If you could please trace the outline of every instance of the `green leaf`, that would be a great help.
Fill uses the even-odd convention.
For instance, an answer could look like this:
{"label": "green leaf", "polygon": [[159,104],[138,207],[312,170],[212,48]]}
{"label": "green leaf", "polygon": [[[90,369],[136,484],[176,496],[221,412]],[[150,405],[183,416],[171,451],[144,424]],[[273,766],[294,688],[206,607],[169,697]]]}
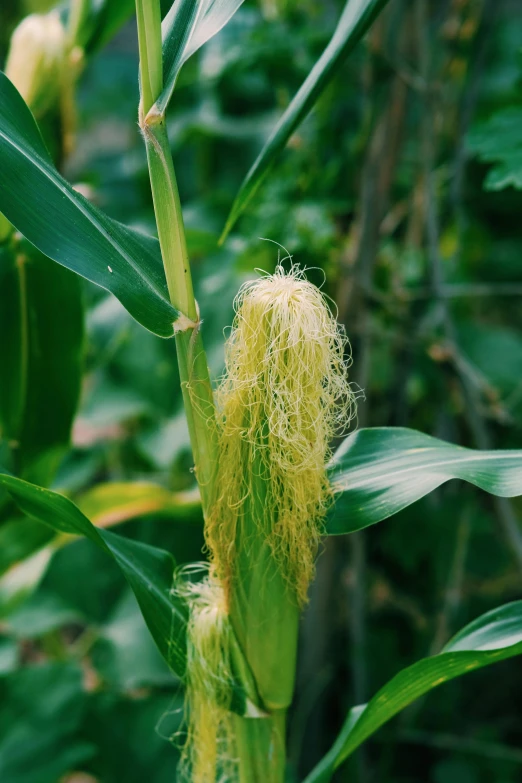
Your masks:
{"label": "green leaf", "polygon": [[[199,530],[202,523],[201,503],[198,490],[171,492],[162,486],[147,482],[112,482],[98,485],[77,497],[76,502],[82,513],[97,527],[105,528],[145,516],[165,517],[171,521],[191,525],[193,529]],[[30,596],[38,586],[46,571],[55,552],[73,540],[53,533],[49,528],[30,518],[12,519],[0,525],[0,617],[8,615]],[[178,529],[174,533],[172,550],[180,563],[187,558],[186,547],[190,545],[191,537],[185,533],[181,536]],[[191,545],[199,553],[200,542]]]}
{"label": "green leaf", "polygon": [[199,491],[172,492],[160,485],[144,482],[111,482],[98,485],[84,493],[76,499],[80,510],[98,527],[107,527],[146,515],[158,515],[178,520],[201,523],[201,504]]}
{"label": "green leaf", "polygon": [[171,690],[161,689],[149,690],[145,698],[136,698],[136,694],[121,694],[114,688],[104,688],[92,693],[89,702],[89,713],[86,718],[87,736],[96,744],[97,752],[95,764],[96,775],[92,783],[141,783],[148,780],[158,783],[173,783],[176,779],[176,766],[179,755],[179,741],[171,739],[178,737],[183,717],[183,699],[179,687],[174,694]]}
{"label": "green leaf", "polygon": [[0,383],[0,433],[12,446],[17,472],[46,484],[51,480],[58,461],[69,442],[71,427],[79,396],[82,370],[83,338],[83,313],[81,284],[77,276],[47,258],[24,241],[0,250],[0,365],[9,383]]}
{"label": "green leaf", "polygon": [[[89,623],[89,618],[70,602],[43,587],[32,595],[5,620],[4,625],[7,635],[20,641],[35,640],[41,639],[68,625],[74,624],[86,627]],[[151,644],[158,655],[160,655],[146,628],[145,629]],[[91,579],[91,585],[96,581]]]}
{"label": "green leaf", "polygon": [[496,326],[489,324],[483,325],[474,321],[466,321],[457,324],[456,330],[459,349],[478,372],[482,382],[489,384],[490,392],[504,398],[515,392],[519,386],[522,375],[522,336],[519,330]]}
{"label": "green leaf", "polygon": [[183,56],[201,8],[201,0],[177,0],[172,6],[162,23],[162,37],[163,45],[162,49],[164,80],[164,88],[156,104],[160,112],[164,111],[171,98],[180,69],[183,63]]}
{"label": "green leaf", "polygon": [[[181,679],[184,675],[186,663],[186,634],[187,612],[186,605],[172,594],[173,575],[175,563],[171,555],[163,550],[134,541],[95,527],[72,501],[62,495],[42,488],[0,470],[0,485],[6,489],[23,512],[47,525],[57,532],[68,535],[82,535],[89,539],[108,554],[112,556],[121,569],[135,595],[146,623],[161,653],[171,668]],[[251,673],[238,646],[236,652],[237,680],[233,684],[233,709],[242,715],[259,706],[257,696],[250,687]],[[47,547],[33,557],[38,557],[47,554],[53,547]],[[31,573],[35,570],[31,560],[20,563],[19,568],[29,562]]]}
{"label": "green leaf", "polygon": [[79,34],[78,44],[82,46],[88,55],[100,49],[106,44],[132,15],[135,9],[135,0],[89,0],[88,5]]}
{"label": "green leaf", "polygon": [[475,153],[482,162],[495,164],[489,171],[484,184],[485,190],[499,190],[512,186],[517,189],[522,189],[522,138],[520,130],[522,123],[522,109],[518,106],[511,106],[494,114],[486,121],[479,124],[470,131],[467,138],[467,143],[471,152]]}
{"label": "green leaf", "polygon": [[223,28],[240,7],[245,0],[201,0],[201,11],[198,17],[197,22],[185,50],[183,58],[184,62]]}
{"label": "green leaf", "polygon": [[87,698],[83,685],[83,674],[80,666],[72,663],[53,663],[35,666],[26,666],[0,679],[0,780],[6,783],[55,783],[72,770],[81,766],[97,752],[95,746],[82,740],[80,733],[81,724],[87,704]]}
{"label": "green leaf", "polygon": [[53,544],[43,548],[39,547],[34,553],[13,564],[11,568],[0,577],[0,619],[9,616],[30,598],[41,582],[48,569],[54,551]]}
{"label": "green leaf", "polygon": [[336,768],[370,736],[395,715],[421,696],[443,683],[472,671],[522,653],[522,601],[517,601],[486,613],[461,630],[446,646],[440,654],[422,660],[404,669],[390,681],[365,705],[358,706],[351,710],[336,741],[328,753],[306,779],[304,783],[325,783],[330,780]]}
{"label": "green leaf", "polygon": [[166,661],[179,677],[184,674],[186,653],[185,647],[186,613],[184,605],[173,598],[171,592],[175,562],[169,553],[94,527],[91,523],[71,501],[58,493],[47,490],[2,472],[0,476],[0,485],[4,486],[22,511],[44,523],[61,533],[85,536],[113,557],[122,570],[138,601],[145,620],[156,643]]}
{"label": "green leaf", "polygon": [[15,640],[0,635],[0,677],[11,672],[17,668],[19,659],[19,655],[18,646]]}
{"label": "green leaf", "polygon": [[187,60],[192,55],[211,38],[222,29],[242,4],[245,0],[177,0],[172,6],[162,23],[164,82],[164,88],[156,104],[157,111],[164,112],[171,98],[180,69]]}
{"label": "green leaf", "polygon": [[0,524],[0,577],[19,562],[29,557],[49,544],[54,535],[51,531],[34,520],[25,517],[9,520]]}
{"label": "green leaf", "polygon": [[145,687],[172,687],[172,675],[147,630],[135,599],[130,590],[126,590],[111,613],[110,618],[97,629],[99,638],[92,652],[93,665],[102,674],[104,681],[109,682],[112,688],[127,691]]}
{"label": "green leaf", "polygon": [[445,442],[416,431],[404,428],[371,428],[357,431],[347,437],[336,452],[329,466],[331,486],[337,495],[336,503],[327,524],[327,532],[334,535],[353,532],[381,521],[400,511],[450,479],[458,478],[469,482],[492,494],[504,497],[511,497],[522,494],[522,451],[476,451]]}
{"label": "green leaf", "polygon": [[35,121],[20,95],[5,75],[0,72],[0,157],[2,161],[2,177],[0,181],[0,210],[21,233],[45,255],[114,294],[137,321],[160,337],[173,336],[173,323],[179,314],[170,303],[157,240],[130,229],[109,218],[73,189],[56,170],[46,150]]}
{"label": "green leaf", "polygon": [[349,54],[364,35],[376,17],[386,4],[388,0],[348,0],[341,16],[334,34],[327,47],[284,113],[254,163],[243,182],[233,205],[220,241],[223,242],[238,218],[244,211],[279,154],[283,150],[291,136],[309,112]]}

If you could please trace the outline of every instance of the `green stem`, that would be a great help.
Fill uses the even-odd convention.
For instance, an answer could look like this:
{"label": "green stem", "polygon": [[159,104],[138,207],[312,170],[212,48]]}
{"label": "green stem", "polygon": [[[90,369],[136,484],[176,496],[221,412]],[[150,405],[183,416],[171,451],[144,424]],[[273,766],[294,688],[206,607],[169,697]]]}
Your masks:
{"label": "green stem", "polygon": [[179,332],[175,338],[182,391],[194,459],[196,476],[200,489],[204,516],[207,517],[212,501],[214,480],[217,466],[218,456],[217,435],[215,423],[215,410],[206,357],[199,328],[195,332]]}
{"label": "green stem", "polygon": [[162,47],[161,32],[161,13],[159,0],[136,0],[136,7],[140,63],[140,76],[141,98],[143,115],[146,115],[161,92],[163,85]]}
{"label": "green stem", "polygon": [[[154,105],[162,89],[161,62],[161,31],[158,0],[136,0],[140,54],[141,86],[140,124],[146,143],[149,170],[158,234],[170,297],[180,316],[174,325],[181,384],[204,513],[208,513],[213,496],[213,486],[218,459],[214,405],[206,358],[201,338],[199,315],[194,296],[178,189],[167,134],[164,115]],[[256,665],[255,678],[266,671],[263,681],[267,707],[273,709],[268,717],[248,719],[233,716],[237,736],[241,783],[283,783],[285,764],[285,724],[286,708],[290,702],[294,683],[298,609],[276,569],[270,575],[270,586],[246,579],[232,613],[233,624],[240,632],[241,647],[253,655]],[[257,614],[246,606],[253,590],[262,608],[261,623],[257,624]],[[243,564],[246,570],[266,577],[266,569],[253,569],[251,560]],[[284,608],[273,623],[273,612],[282,593]],[[274,565],[266,548],[259,544],[269,567]],[[271,635],[275,627],[282,645],[275,644]],[[261,642],[259,650],[255,649],[255,642]],[[263,656],[268,649],[268,662]]]}
{"label": "green stem", "polygon": [[193,322],[198,321],[198,314],[194,296],[179,194],[170,149],[164,117],[160,115],[148,116],[142,123],[146,144],[152,192],[159,238],[170,297],[173,304],[180,312]]}
{"label": "green stem", "polygon": [[161,50],[161,20],[158,0],[136,0],[140,57],[141,90],[140,123],[146,145],[152,194],[161,251],[171,302],[181,315],[174,325],[178,363],[184,403],[195,464],[196,476],[201,492],[204,515],[208,513],[211,501],[213,483],[218,457],[213,396],[205,353],[201,337],[199,315],[194,295],[179,194],[168,139],[164,115],[151,112],[151,108],[161,92],[163,84]]}

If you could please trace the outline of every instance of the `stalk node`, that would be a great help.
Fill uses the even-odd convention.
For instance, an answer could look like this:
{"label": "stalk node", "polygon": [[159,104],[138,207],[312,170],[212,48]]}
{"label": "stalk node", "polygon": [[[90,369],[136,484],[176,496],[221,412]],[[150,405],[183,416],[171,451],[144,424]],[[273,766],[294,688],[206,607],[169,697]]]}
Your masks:
{"label": "stalk node", "polygon": [[197,332],[201,326],[202,320],[198,318],[199,319],[195,321],[187,317],[185,314],[181,313],[178,317],[173,323],[173,330],[174,334],[179,334],[177,333],[193,330]]}
{"label": "stalk node", "polygon": [[164,124],[165,120],[165,112],[159,109],[156,102],[145,115],[142,102],[140,99],[139,110],[139,125],[143,133],[147,135],[147,130],[158,126]]}

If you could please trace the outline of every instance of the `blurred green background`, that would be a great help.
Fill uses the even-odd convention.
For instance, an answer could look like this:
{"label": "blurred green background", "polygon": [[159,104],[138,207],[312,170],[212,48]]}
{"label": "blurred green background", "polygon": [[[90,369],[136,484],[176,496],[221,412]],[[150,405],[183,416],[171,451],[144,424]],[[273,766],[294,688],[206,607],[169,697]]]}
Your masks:
{"label": "blurred green background", "polygon": [[[522,6],[515,0],[392,0],[366,40],[347,61],[298,131],[222,249],[216,243],[239,185],[274,124],[330,39],[343,4],[340,0],[247,0],[232,21],[184,67],[170,111],[169,132],[184,210],[206,345],[214,378],[222,371],[223,330],[231,323],[233,299],[241,283],[288,253],[334,301],[353,347],[352,381],[360,387],[359,426],[409,426],[457,443],[480,448],[521,448],[522,418]],[[45,568],[36,555],[17,574],[28,589],[14,590],[8,571],[0,579],[0,783],[166,783],[175,779],[183,694],[157,653],[131,595],[116,567],[88,542],[78,541],[58,551]],[[289,781],[300,779],[328,749],[349,706],[366,700],[398,670],[422,656],[437,652],[453,633],[481,612],[520,596],[522,572],[521,503],[491,497],[453,481],[389,521],[356,535],[325,540],[302,628],[298,684],[289,730]],[[52,486],[77,498],[99,482],[151,480],[180,492],[194,485],[172,341],[163,341],[138,326],[114,298],[84,281],[86,316],[83,385],[71,448],[63,458]],[[522,670],[517,658],[440,688],[386,727],[337,773],[336,780],[357,783],[515,783],[522,780]],[[144,148],[137,125],[137,42],[133,20],[89,60],[78,84],[76,141],[63,172],[112,217],[153,233],[154,224]],[[202,535],[198,519],[178,520],[152,515],[121,525],[118,532],[173,550],[180,563],[201,558]],[[24,557],[24,540],[47,533],[33,523],[23,534],[6,520],[0,526],[0,564]],[[4,0],[0,13],[0,62],[4,61],[10,33],[23,14],[50,4]]]}

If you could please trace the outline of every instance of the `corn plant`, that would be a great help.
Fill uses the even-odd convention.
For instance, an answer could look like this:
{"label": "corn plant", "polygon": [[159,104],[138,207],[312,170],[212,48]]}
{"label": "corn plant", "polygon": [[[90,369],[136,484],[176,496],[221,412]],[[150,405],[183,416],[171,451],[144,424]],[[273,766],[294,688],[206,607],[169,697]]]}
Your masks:
{"label": "corn plant", "polygon": [[[305,607],[322,536],[349,534],[385,520],[452,478],[467,481],[494,495],[509,497],[522,493],[522,451],[472,451],[405,428],[360,429],[347,435],[356,402],[348,379],[349,345],[326,299],[295,264],[279,265],[275,272],[247,284],[237,293],[235,319],[225,349],[225,371],[216,389],[211,384],[203,341],[205,312],[200,312],[194,295],[181,206],[165,121],[182,65],[228,22],[243,0],[177,0],[162,21],[158,0],[135,0],[140,58],[139,125],[146,149],[158,240],[115,222],[70,186],[56,168],[35,120],[59,105],[67,137],[72,86],[66,64],[79,63],[114,25],[113,4],[73,3],[65,28],[57,11],[47,22],[53,29],[31,70],[15,45],[37,23],[33,20],[16,33],[6,73],[0,74],[0,276],[13,290],[13,312],[0,314],[4,338],[10,325],[20,324],[8,352],[12,371],[0,388],[0,419],[4,435],[12,442],[11,469],[0,472],[0,484],[22,513],[47,526],[56,536],[36,542],[29,554],[40,557],[44,569],[53,551],[76,536],[86,536],[118,564],[136,597],[151,634],[170,668],[185,683],[186,735],[178,777],[200,783],[224,780],[281,782],[285,779],[287,714],[294,692],[300,614]],[[139,323],[158,337],[174,340],[198,488],[190,503],[202,505],[207,565],[178,570],[171,553],[122,537],[93,523],[69,498],[45,488],[52,478],[42,467],[65,449],[78,391],[77,347],[81,341],[81,305],[73,272],[112,292]],[[329,753],[306,778],[306,783],[330,780],[337,767],[380,727],[421,695],[462,674],[522,653],[522,602],[513,602],[478,618],[454,637],[440,653],[399,671],[366,705],[354,705]],[[385,3],[381,0],[348,0],[331,42],[283,116],[242,185],[223,233],[224,240],[286,143],[348,53],[362,37]],[[37,359],[30,312],[50,331],[47,361],[52,354],[52,311],[59,296],[70,305],[70,358],[51,383],[68,400],[69,410],[61,433],[35,420],[48,405],[31,385],[30,371]],[[168,514],[177,513],[171,492],[152,484],[144,486],[141,499]],[[39,311],[37,263],[45,274],[65,273],[63,293],[56,283]],[[124,3],[115,15],[118,23],[128,12]],[[332,453],[333,438],[343,435],[341,445]],[[28,274],[22,258],[34,259]]]}

